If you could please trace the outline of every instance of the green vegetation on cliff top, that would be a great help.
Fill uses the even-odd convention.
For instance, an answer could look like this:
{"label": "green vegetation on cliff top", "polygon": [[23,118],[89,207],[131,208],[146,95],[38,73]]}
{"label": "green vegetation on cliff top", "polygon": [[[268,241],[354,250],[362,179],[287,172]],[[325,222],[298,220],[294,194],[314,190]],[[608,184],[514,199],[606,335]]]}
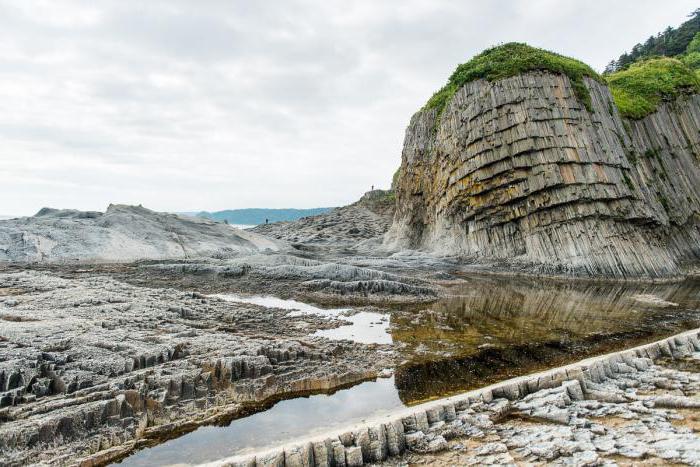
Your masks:
{"label": "green vegetation on cliff top", "polygon": [[660,57],[643,60],[629,65],[626,69],[601,77],[590,67],[581,61],[521,43],[509,43],[488,49],[458,67],[450,77],[446,85],[434,94],[425,105],[424,110],[436,109],[439,116],[456,92],[467,83],[480,79],[494,81],[531,71],[547,71],[568,76],[577,97],[590,112],[592,100],[582,78],[588,77],[608,84],[616,104],[623,116],[628,118],[639,119],[655,111],[661,101],[673,99],[684,93],[700,92],[700,76],[693,70],[700,67],[700,53],[694,49],[700,49],[700,36],[690,44],[696,46],[680,59]]}
{"label": "green vegetation on cliff top", "polygon": [[673,99],[684,93],[695,92],[700,92],[700,82],[694,72],[680,60],[673,58],[656,58],[637,62],[631,65],[626,69],[607,75],[606,78],[615,102],[621,113],[625,117],[636,119],[642,118],[655,111],[661,101]]}
{"label": "green vegetation on cliff top", "polygon": [[643,43],[639,43],[634,46],[630,52],[622,54],[619,58],[610,62],[607,66],[605,72],[610,73],[623,70],[638,61],[654,57],[663,56],[673,57],[681,55],[685,53],[700,52],[700,17],[700,9],[697,9],[689,14],[689,19],[676,28],[670,26],[655,36],[651,36]]}
{"label": "green vegetation on cliff top", "polygon": [[454,73],[450,77],[447,84],[433,95],[426,104],[424,109],[431,109],[436,108],[440,114],[454,94],[465,84],[478,79],[485,79],[489,81],[494,81],[530,71],[548,71],[568,76],[578,99],[589,109],[591,105],[590,95],[584,84],[583,78],[588,77],[601,81],[603,80],[595,71],[583,62],[542,49],[537,48],[521,43],[507,43],[484,51],[467,62],[458,66]]}

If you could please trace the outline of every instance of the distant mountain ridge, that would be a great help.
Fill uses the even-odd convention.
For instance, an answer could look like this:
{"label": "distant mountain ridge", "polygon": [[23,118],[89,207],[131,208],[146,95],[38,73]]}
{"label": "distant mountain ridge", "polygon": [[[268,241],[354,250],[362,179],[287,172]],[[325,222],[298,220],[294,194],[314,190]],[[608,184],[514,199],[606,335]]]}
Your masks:
{"label": "distant mountain ridge", "polygon": [[232,224],[240,224],[253,225],[264,224],[267,220],[268,222],[293,221],[304,217],[317,215],[325,213],[333,209],[332,207],[325,207],[321,208],[299,209],[280,209],[252,208],[227,210],[212,212],[203,211],[196,213],[187,213],[187,214],[218,221],[226,221]]}

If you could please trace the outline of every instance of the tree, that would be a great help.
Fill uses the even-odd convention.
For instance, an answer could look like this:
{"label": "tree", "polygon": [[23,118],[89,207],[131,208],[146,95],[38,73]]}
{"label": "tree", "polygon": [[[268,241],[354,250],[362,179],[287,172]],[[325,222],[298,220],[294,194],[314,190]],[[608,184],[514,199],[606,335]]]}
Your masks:
{"label": "tree", "polygon": [[688,45],[685,51],[688,54],[695,52],[700,52],[700,32],[697,32],[691,41]]}
{"label": "tree", "polygon": [[607,65],[604,70],[605,75],[606,74],[613,73],[618,70],[618,64],[616,60],[611,60]]}
{"label": "tree", "polygon": [[695,38],[700,31],[700,7],[688,15],[689,19],[676,28],[670,26],[655,36],[651,36],[642,44],[635,45],[629,53],[623,53],[616,61],[616,66],[617,70],[624,69],[636,61],[654,56],[678,56],[682,54],[696,51],[700,51],[700,39],[693,45],[691,50],[688,49]]}

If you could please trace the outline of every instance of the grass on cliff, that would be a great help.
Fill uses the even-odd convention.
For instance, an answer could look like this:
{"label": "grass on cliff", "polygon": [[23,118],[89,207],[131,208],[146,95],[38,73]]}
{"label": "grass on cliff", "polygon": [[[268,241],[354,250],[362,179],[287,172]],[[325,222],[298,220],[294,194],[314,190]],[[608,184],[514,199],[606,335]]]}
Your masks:
{"label": "grass on cliff", "polygon": [[584,84],[583,77],[589,77],[602,82],[602,78],[591,68],[583,62],[542,49],[532,47],[522,43],[507,43],[484,51],[467,62],[458,66],[454,73],[450,77],[447,84],[433,95],[423,109],[431,109],[436,108],[440,114],[454,94],[465,84],[478,79],[485,79],[489,81],[494,81],[531,71],[541,70],[565,75],[569,77],[577,97],[590,111],[591,99],[588,91]]}
{"label": "grass on cliff", "polygon": [[696,73],[678,59],[665,57],[651,59],[635,63],[627,69],[605,76],[616,104],[623,116],[634,119],[640,119],[655,111],[660,102],[664,100],[671,100],[684,93],[700,92],[700,82]]}

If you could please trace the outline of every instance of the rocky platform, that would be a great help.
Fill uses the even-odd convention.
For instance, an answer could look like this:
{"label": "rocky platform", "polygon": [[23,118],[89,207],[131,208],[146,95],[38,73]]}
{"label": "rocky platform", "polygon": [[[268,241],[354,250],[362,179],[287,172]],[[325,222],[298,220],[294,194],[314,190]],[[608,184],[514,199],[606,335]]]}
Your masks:
{"label": "rocky platform", "polygon": [[41,271],[0,272],[0,465],[48,464],[55,465],[102,464],[162,437],[236,415],[239,411],[270,398],[312,390],[327,390],[371,377],[388,364],[376,347],[309,336],[316,330],[337,326],[340,322],[312,315],[289,316],[288,310],[231,302],[190,292],[134,286],[103,276],[76,271],[72,279]]}
{"label": "rocky platform", "polygon": [[568,76],[539,71],[534,71],[491,82],[479,78],[459,88],[440,114],[436,108],[419,110],[412,118],[405,136],[401,167],[396,187],[396,214],[383,244],[390,250],[420,249],[440,255],[460,255],[464,262],[487,265],[490,269],[543,274],[626,278],[682,276],[687,263],[697,263],[700,251],[700,95],[686,95],[660,105],[657,111],[640,120],[622,119],[606,85],[586,77],[583,84],[591,98],[590,109],[579,100]]}
{"label": "rocky platform", "polygon": [[284,250],[289,247],[285,243],[205,219],[155,212],[139,206],[110,205],[104,213],[44,208],[34,216],[0,221],[0,262],[127,262],[136,260],[151,259],[205,257],[229,257],[243,253]]}
{"label": "rocky platform", "polygon": [[[329,303],[379,304],[397,302],[415,302],[435,300],[441,288],[430,278],[430,274],[421,274],[411,267],[410,262],[397,259],[350,257],[328,257],[318,258],[287,254],[256,255],[242,255],[234,259],[179,262],[159,262],[155,264],[141,264],[122,275],[128,282],[152,283],[156,281],[166,283],[171,280],[181,281],[186,278],[216,292],[217,283],[239,292],[255,294],[262,290],[266,293],[287,298],[291,297]],[[420,257],[421,264],[437,266],[446,263]]]}
{"label": "rocky platform", "polygon": [[257,226],[250,231],[263,235],[288,242],[302,248],[317,247],[340,249],[356,247],[364,241],[382,236],[388,229],[391,223],[394,211],[394,196],[392,191],[376,190],[365,193],[360,200],[347,206],[336,208],[327,213],[315,216],[310,216],[291,222],[281,222]]}
{"label": "rocky platform", "polygon": [[359,466],[367,464],[398,465],[425,463],[440,465],[670,465],[698,465],[700,461],[700,438],[697,433],[700,428],[700,328],[655,343],[587,360],[545,372],[510,380],[476,391],[414,407],[330,434],[252,455],[227,459],[212,463],[207,467],[240,466]]}

